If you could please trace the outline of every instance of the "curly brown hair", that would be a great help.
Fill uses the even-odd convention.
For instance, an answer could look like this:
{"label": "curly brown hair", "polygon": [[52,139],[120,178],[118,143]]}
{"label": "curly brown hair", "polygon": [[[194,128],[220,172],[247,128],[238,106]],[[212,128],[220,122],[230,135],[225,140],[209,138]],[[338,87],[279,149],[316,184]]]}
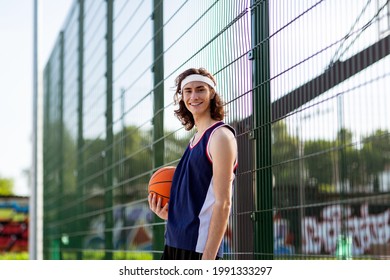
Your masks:
{"label": "curly brown hair", "polygon": [[[174,98],[175,105],[179,105],[178,109],[174,111],[175,115],[185,127],[186,130],[191,130],[195,124],[194,119],[192,114],[186,107],[182,99],[181,86],[181,82],[188,76],[194,74],[199,74],[205,76],[209,78],[216,84],[215,78],[204,68],[190,68],[181,73],[175,80],[176,90]],[[210,108],[211,118],[220,121],[224,119],[225,113],[224,108],[224,104],[220,97],[217,93],[212,87],[208,85],[211,92],[215,94],[214,98],[210,100]]]}

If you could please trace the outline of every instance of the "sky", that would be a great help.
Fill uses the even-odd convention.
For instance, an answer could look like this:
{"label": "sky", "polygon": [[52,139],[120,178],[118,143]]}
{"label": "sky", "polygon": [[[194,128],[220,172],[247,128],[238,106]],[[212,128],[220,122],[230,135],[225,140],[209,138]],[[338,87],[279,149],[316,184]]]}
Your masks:
{"label": "sky", "polygon": [[[14,192],[18,195],[29,195],[30,185],[26,171],[31,170],[32,156],[33,96],[33,0],[0,0],[0,36],[1,40],[0,49],[0,178],[8,178],[14,180]],[[39,10],[38,14],[39,22],[39,39],[38,43],[39,61],[39,66],[41,70],[46,63],[59,33],[63,26],[74,0],[38,0]]]}

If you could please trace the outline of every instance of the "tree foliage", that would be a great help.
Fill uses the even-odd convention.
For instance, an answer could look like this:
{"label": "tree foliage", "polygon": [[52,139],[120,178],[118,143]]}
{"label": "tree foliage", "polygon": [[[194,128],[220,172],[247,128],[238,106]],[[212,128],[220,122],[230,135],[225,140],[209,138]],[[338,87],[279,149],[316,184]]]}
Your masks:
{"label": "tree foliage", "polygon": [[328,185],[332,184],[333,180],[333,169],[336,155],[334,149],[334,141],[322,140],[313,140],[305,142],[304,147],[305,162],[305,166],[308,171],[308,178],[314,178],[317,183],[322,184]]}
{"label": "tree foliage", "polygon": [[298,139],[291,136],[288,132],[286,124],[281,121],[274,124],[272,128],[272,161],[275,166],[273,170],[276,185],[285,185],[291,184],[297,181],[297,175],[299,172],[299,165],[294,160],[298,159],[299,153],[299,143]]}
{"label": "tree foliage", "polygon": [[14,183],[12,179],[8,178],[0,178],[0,196],[9,196],[14,194],[13,191]]}
{"label": "tree foliage", "polygon": [[[126,200],[130,201],[136,199],[144,198],[146,194],[146,187],[153,168],[153,139],[151,130],[143,130],[135,126],[128,126],[114,134],[112,145],[107,145],[106,140],[101,138],[91,139],[85,139],[83,148],[78,152],[75,141],[66,130],[63,137],[64,152],[64,189],[67,193],[76,191],[77,184],[75,180],[77,171],[77,157],[78,153],[82,153],[83,162],[82,166],[83,169],[81,181],[85,192],[97,192],[102,193],[106,185],[105,178],[105,172],[112,168],[115,186],[111,186],[116,194],[116,196],[121,196]],[[189,136],[181,137],[176,137],[175,133],[167,131],[164,138],[165,148],[165,162],[174,164],[177,159],[179,159],[189,141]],[[110,150],[113,154],[113,163],[107,167],[106,162],[106,156]]]}
{"label": "tree foliage", "polygon": [[[287,127],[283,122],[278,122],[273,125],[272,132],[273,139],[272,146],[273,170],[276,186],[298,185],[303,183],[304,185],[313,184],[317,186],[334,186],[339,183],[343,182],[348,185],[350,190],[365,188],[372,184],[375,192],[379,190],[379,174],[385,170],[390,164],[390,133],[386,130],[378,130],[359,141],[353,141],[354,137],[353,133],[349,130],[344,128],[340,130],[334,140],[319,139],[304,141],[289,135]],[[301,161],[304,161],[304,172],[302,169]]]}
{"label": "tree foliage", "polygon": [[375,192],[379,190],[379,173],[385,170],[386,166],[390,164],[390,135],[389,131],[385,130],[378,129],[371,135],[363,139],[363,147],[361,151],[362,157],[362,162],[367,175],[368,180],[372,182],[374,187]]}

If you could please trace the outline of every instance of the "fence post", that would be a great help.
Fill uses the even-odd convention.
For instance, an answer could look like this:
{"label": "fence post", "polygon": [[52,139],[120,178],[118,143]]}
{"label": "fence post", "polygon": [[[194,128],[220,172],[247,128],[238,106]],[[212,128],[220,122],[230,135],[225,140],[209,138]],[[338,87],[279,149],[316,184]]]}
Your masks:
{"label": "fence post", "polygon": [[[60,39],[59,65],[59,78],[58,82],[59,104],[59,109],[58,107],[59,115],[59,154],[58,158],[59,190],[59,198],[58,213],[59,217],[58,221],[64,221],[63,209],[65,197],[64,190],[64,122],[63,111],[64,103],[63,105],[64,95],[64,32],[61,30],[59,39]],[[60,223],[59,230],[60,235],[55,237],[59,240],[59,258],[63,260],[63,250],[62,235],[65,231],[64,227],[62,223]]]}
{"label": "fence post", "polygon": [[105,243],[105,259],[108,260],[113,259],[113,223],[113,189],[112,191],[113,183],[113,103],[113,95],[112,91],[113,87],[113,0],[106,0],[107,4],[107,16],[106,20],[107,24],[106,43],[106,136],[105,165],[105,188],[106,188],[104,197],[105,221],[105,231],[104,235]]}
{"label": "fence post", "polygon": [[[154,60],[153,69],[154,82],[153,99],[153,156],[153,169],[158,168],[164,164],[164,148],[165,150],[163,135],[164,137],[164,51],[163,38],[164,40],[163,31],[163,0],[154,0],[153,4],[153,62]],[[164,240],[164,227],[159,225],[153,227],[153,251],[163,250]],[[154,215],[156,223],[162,223],[161,219]],[[155,254],[154,258],[158,258],[160,256]]]}
{"label": "fence post", "polygon": [[[84,53],[84,0],[79,0],[79,9],[78,22],[79,20],[78,29],[78,75],[77,79],[78,89],[78,105],[77,109],[78,119],[78,125],[77,156],[77,186],[78,196],[81,197],[84,195],[84,187],[83,183],[84,177],[84,153],[83,149],[84,145],[83,128],[83,75]],[[76,243],[78,247],[77,255],[77,259],[83,259],[82,242],[83,236],[76,236]],[[84,212],[84,203],[79,203],[78,208],[78,212],[80,218]],[[79,232],[83,232],[85,225],[81,219],[77,223]]]}
{"label": "fence post", "polygon": [[255,224],[255,238],[254,242],[255,246],[255,259],[273,259],[273,214],[272,191],[272,170],[271,166],[272,162],[271,153],[271,107],[270,84],[269,32],[269,19],[268,0],[252,0],[252,42],[253,46],[252,50],[253,68],[253,99],[255,150],[255,182],[256,186],[255,191],[255,212],[252,216]]}
{"label": "fence post", "polygon": [[[44,71],[43,78],[44,98],[43,113],[44,111],[43,130],[43,147],[47,144],[50,134],[49,130],[50,116],[49,112],[50,104],[50,97],[51,91],[50,93],[51,77],[51,65],[50,60],[46,65]],[[50,238],[53,233],[53,228],[49,228],[47,225],[47,216],[44,216],[43,223],[43,259],[51,259],[51,254],[49,249],[51,246],[52,240],[51,242]],[[43,148],[43,160],[44,164],[48,157],[47,153],[47,149]],[[45,187],[43,190],[43,202],[46,198],[47,189]],[[47,186],[47,179],[45,175],[43,177],[43,184]],[[46,204],[42,206],[44,214],[48,208]],[[47,167],[43,170],[47,172],[48,168]],[[32,218],[30,215],[30,221]]]}

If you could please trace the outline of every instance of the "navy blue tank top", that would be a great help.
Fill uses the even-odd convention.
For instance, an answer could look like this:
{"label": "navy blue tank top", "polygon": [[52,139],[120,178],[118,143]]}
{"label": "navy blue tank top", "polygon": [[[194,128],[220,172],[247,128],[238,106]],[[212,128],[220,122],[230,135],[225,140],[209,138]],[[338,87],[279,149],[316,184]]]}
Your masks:
{"label": "navy blue tank top", "polygon": [[[222,122],[217,122],[208,128],[194,146],[190,143],[187,147],[175,171],[170,194],[167,226],[165,235],[166,241],[166,245],[177,248],[203,253],[208,233],[213,206],[215,199],[212,182],[212,160],[209,155],[208,148],[210,138],[215,130],[223,126],[229,128],[235,136],[235,130]],[[218,252],[218,257],[223,257],[222,246],[220,245]]]}

